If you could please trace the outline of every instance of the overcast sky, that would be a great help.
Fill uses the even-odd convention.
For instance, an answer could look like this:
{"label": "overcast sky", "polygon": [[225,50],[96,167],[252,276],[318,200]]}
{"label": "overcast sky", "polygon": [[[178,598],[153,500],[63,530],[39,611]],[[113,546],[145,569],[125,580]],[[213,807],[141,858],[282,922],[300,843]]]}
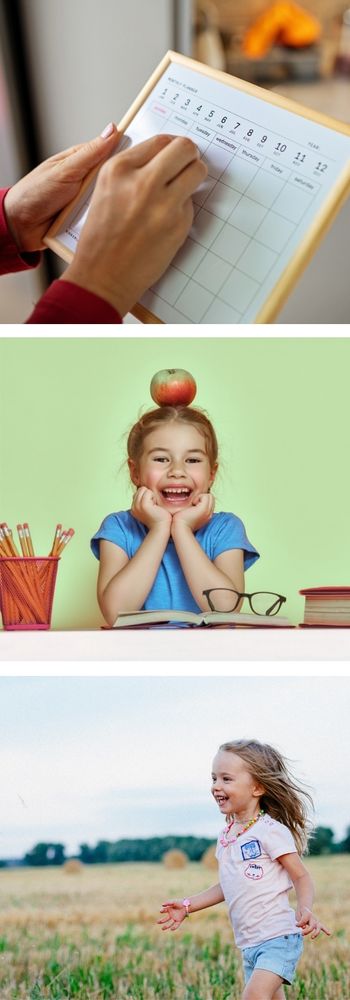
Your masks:
{"label": "overcast sky", "polygon": [[347,794],[350,759],[348,728],[350,678],[219,678],[30,678],[0,678],[0,759],[2,794],[2,814],[0,824],[0,857],[19,857],[39,840],[64,842],[69,853],[76,851],[80,842],[96,843],[96,839],[160,835],[171,833],[203,835],[215,838],[223,822],[210,795],[211,760],[220,742],[248,736],[272,743],[291,760],[295,774],[311,786],[316,806],[315,824],[330,825],[339,839],[350,824],[350,805]]}

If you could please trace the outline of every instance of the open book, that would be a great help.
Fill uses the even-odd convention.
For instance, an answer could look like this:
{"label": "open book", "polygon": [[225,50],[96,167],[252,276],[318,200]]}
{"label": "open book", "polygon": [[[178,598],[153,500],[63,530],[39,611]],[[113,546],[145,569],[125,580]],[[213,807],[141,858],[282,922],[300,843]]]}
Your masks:
{"label": "open book", "polygon": [[128,628],[178,624],[182,624],[194,627],[206,626],[213,627],[217,626],[238,627],[242,626],[249,627],[293,627],[287,618],[282,616],[269,616],[230,612],[206,612],[198,613],[176,610],[158,610],[152,611],[120,612],[112,628]]}

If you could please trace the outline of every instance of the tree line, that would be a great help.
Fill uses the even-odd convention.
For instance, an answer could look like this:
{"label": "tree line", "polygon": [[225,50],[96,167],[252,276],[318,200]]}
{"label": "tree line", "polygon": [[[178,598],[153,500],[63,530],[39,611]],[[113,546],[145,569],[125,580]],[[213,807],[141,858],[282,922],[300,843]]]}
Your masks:
{"label": "tree line", "polygon": [[[189,836],[167,836],[131,839],[126,838],[115,841],[99,840],[95,846],[91,846],[86,843],[80,844],[78,853],[73,856],[84,864],[95,864],[133,862],[160,862],[167,851],[180,849],[190,861],[197,862],[201,860],[206,850],[216,842],[211,839]],[[51,842],[39,842],[20,859],[16,859],[16,863],[26,866],[60,866],[69,858],[64,844]],[[350,825],[344,839],[338,842],[334,841],[334,832],[330,827],[317,826],[310,840],[308,853],[312,856],[350,853]],[[0,867],[6,867],[14,863],[4,860],[0,862]]]}

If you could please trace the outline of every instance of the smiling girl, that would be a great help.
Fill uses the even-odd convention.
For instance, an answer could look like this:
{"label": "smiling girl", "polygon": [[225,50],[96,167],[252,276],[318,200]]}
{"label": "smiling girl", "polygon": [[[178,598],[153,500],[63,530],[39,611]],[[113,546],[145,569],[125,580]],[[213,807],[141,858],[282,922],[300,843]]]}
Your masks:
{"label": "smiling girl", "polygon": [[183,406],[161,406],[148,412],[133,427],[128,438],[128,464],[132,482],[136,488],[131,509],[107,516],[91,542],[92,551],[100,561],[98,580],[98,599],[101,610],[107,622],[112,625],[120,612],[164,609],[192,611],[209,610],[203,589],[224,588],[244,592],[244,571],[260,557],[247,538],[242,521],[232,513],[214,513],[214,500],[210,491],[218,469],[218,445],[212,424],[201,409]]}
{"label": "smiling girl", "polygon": [[[285,1000],[284,984],[292,984],[296,967],[303,949],[303,937],[310,934],[313,939],[321,932],[331,934],[312,911],[314,892],[311,878],[300,857],[307,844],[307,807],[310,797],[296,782],[288,770],[285,759],[274,747],[254,740],[237,740],[220,745],[212,766],[212,793],[226,824],[218,839],[216,853],[219,871],[219,882],[203,892],[182,900],[169,900],[162,904],[160,923],[163,930],[175,931],[189,914],[225,901],[237,944],[242,951],[245,981],[242,1000]],[[297,896],[297,912],[289,905],[288,894],[293,885]]]}

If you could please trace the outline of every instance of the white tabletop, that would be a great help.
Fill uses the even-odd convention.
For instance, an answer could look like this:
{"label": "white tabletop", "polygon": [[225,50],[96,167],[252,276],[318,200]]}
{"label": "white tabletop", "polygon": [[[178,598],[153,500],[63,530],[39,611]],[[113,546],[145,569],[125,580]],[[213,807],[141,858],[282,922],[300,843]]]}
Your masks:
{"label": "white tabletop", "polygon": [[0,632],[0,663],[3,674],[5,664],[17,661],[115,661],[175,662],[242,661],[350,661],[350,629],[223,629],[202,628],[198,629],[181,629],[122,631],[113,630],[20,632]]}

